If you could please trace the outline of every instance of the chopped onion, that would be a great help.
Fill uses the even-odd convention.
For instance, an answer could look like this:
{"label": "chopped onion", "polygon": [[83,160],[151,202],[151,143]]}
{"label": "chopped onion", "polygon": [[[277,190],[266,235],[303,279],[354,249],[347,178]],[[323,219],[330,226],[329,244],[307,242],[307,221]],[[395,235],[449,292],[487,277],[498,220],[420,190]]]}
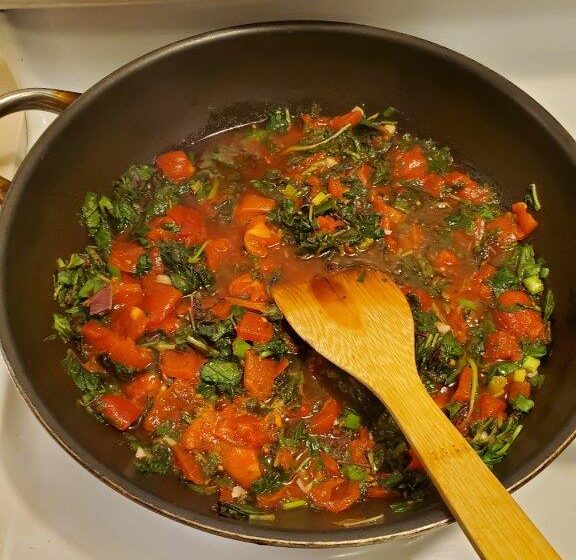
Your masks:
{"label": "chopped onion", "polygon": [[141,447],[138,447],[136,451],[135,456],[137,459],[141,459],[147,457],[148,455],[145,450]]}
{"label": "chopped onion", "polygon": [[394,135],[396,131],[396,125],[393,123],[388,123],[383,126],[384,131],[390,135]]}
{"label": "chopped onion", "polygon": [[165,443],[171,447],[175,446],[178,443],[174,439],[168,436],[163,436],[162,439]]}
{"label": "chopped onion", "polygon": [[248,493],[242,487],[238,486],[234,486],[231,491],[231,497],[234,498],[238,498],[243,497]]}
{"label": "chopped onion", "polygon": [[168,285],[172,285],[172,282],[169,276],[162,274],[160,274],[155,277],[156,284],[157,283]]}
{"label": "chopped onion", "polygon": [[84,305],[89,307],[89,315],[95,315],[112,310],[112,290],[110,284],[108,284],[97,292],[84,303]]}
{"label": "chopped onion", "polygon": [[300,478],[296,478],[296,483],[302,492],[306,494],[308,493],[312,486],[312,482],[307,485],[304,485]]}
{"label": "chopped onion", "polygon": [[439,333],[444,334],[448,333],[451,329],[450,325],[439,321],[435,323],[436,328]]}

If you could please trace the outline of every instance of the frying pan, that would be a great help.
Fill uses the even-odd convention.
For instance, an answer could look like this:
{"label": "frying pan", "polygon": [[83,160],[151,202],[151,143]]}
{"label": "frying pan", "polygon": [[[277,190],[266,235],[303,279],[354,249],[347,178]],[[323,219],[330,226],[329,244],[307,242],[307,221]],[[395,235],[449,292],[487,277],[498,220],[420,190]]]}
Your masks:
{"label": "frying pan", "polygon": [[[188,491],[176,478],[140,476],[131,465],[132,453],[118,432],[96,422],[76,402],[77,392],[59,366],[65,350],[61,343],[45,340],[51,331],[52,301],[52,274],[57,257],[79,250],[87,240],[77,218],[86,190],[109,192],[113,181],[133,162],[146,162],[186,137],[196,138],[261,118],[269,108],[286,105],[297,112],[318,103],[327,114],[339,114],[360,103],[373,112],[390,105],[400,109],[405,127],[453,148],[456,159],[471,163],[500,187],[507,202],[522,198],[529,183],[538,184],[544,204],[534,244],[552,270],[550,281],[557,303],[553,328],[553,354],[546,367],[547,379],[511,453],[495,472],[510,490],[518,488],[556,458],[576,435],[576,384],[572,381],[576,354],[572,344],[576,330],[576,257],[576,221],[573,216],[576,175],[576,143],[552,116],[527,95],[500,76],[473,61],[437,45],[399,33],[356,25],[319,22],[287,22],[259,24],[222,30],[186,39],[139,58],[104,79],[73,102],[44,134],[24,160],[12,184],[0,217],[0,339],[13,380],[38,419],[67,452],[97,477],[132,500],[176,520],[219,535],[265,544],[320,547],[364,544],[417,534],[452,521],[449,513],[436,496],[405,514],[394,514],[381,503],[370,501],[338,516],[310,511],[282,512],[274,525],[256,525],[215,516],[212,498]],[[23,108],[61,110],[77,96],[73,93],[33,90],[11,94],[0,99],[0,114]],[[370,518],[385,511],[384,520],[348,528],[334,522],[345,518]]]}

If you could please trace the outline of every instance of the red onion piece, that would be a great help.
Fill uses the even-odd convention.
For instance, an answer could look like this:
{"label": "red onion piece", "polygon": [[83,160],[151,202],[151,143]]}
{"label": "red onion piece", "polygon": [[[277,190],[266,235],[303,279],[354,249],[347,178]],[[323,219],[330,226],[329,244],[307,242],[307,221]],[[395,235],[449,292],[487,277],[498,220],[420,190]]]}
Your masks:
{"label": "red onion piece", "polygon": [[96,315],[108,311],[112,309],[112,290],[110,284],[108,284],[97,292],[83,304],[89,307],[89,311],[90,315]]}

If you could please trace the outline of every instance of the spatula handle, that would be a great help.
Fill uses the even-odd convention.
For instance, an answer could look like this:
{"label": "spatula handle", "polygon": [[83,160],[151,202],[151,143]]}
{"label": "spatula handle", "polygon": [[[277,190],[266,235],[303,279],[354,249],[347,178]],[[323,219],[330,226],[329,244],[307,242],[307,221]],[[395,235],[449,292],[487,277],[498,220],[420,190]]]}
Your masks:
{"label": "spatula handle", "polygon": [[394,399],[394,404],[390,409],[397,422],[421,460],[434,484],[481,558],[492,560],[544,560],[561,558],[463,437],[429,396],[425,389],[415,391],[411,385],[410,394],[380,395],[383,401],[389,403]]}

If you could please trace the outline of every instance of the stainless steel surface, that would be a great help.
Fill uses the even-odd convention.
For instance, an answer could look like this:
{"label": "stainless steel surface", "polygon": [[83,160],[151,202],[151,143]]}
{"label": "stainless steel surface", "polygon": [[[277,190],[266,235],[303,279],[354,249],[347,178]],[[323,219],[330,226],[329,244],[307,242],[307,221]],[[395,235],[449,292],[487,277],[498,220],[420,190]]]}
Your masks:
{"label": "stainless steel surface", "polygon": [[0,96],[0,118],[18,111],[33,110],[41,110],[56,113],[60,113],[70,105],[80,94],[75,92],[45,88],[27,88],[19,90],[12,91]]}
{"label": "stainless steel surface", "polygon": [[[0,96],[0,118],[17,112],[29,110],[40,110],[55,113],[60,113],[68,107],[81,94],[74,92],[45,88],[27,88],[19,90],[12,91]],[[0,205],[2,204],[10,185],[10,181],[0,175]]]}

